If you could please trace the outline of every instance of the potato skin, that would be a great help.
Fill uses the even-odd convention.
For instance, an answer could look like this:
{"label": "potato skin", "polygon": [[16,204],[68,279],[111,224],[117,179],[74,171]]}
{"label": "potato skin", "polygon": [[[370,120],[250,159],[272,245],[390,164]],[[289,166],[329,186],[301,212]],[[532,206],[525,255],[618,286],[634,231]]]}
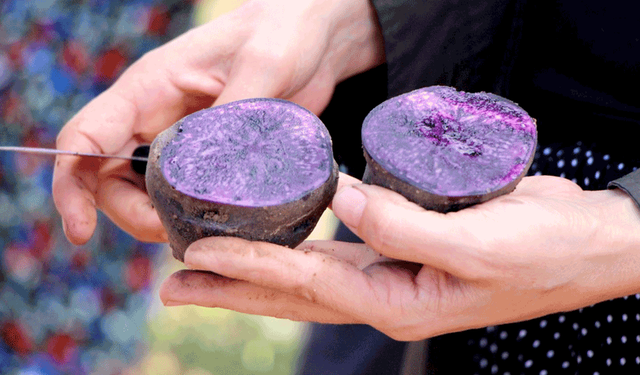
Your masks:
{"label": "potato skin", "polygon": [[447,196],[434,194],[416,187],[404,181],[390,173],[374,160],[369,155],[364,148],[364,155],[367,163],[365,169],[362,182],[368,184],[380,186],[394,191],[402,195],[410,201],[415,203],[427,210],[432,210],[442,213],[458,211],[464,208],[487,201],[496,197],[512,192],[526,174],[534,158],[532,154],[523,172],[508,184],[497,190],[480,195],[454,196]]}
{"label": "potato skin", "polygon": [[197,199],[179,192],[167,182],[161,170],[160,158],[163,148],[175,137],[183,119],[157,136],[151,145],[145,178],[148,193],[168,234],[169,240],[173,255],[176,259],[183,262],[186,249],[192,243],[202,238],[214,236],[232,236],[254,241],[265,241],[293,248],[305,240],[315,227],[322,214],[328,206],[336,192],[338,179],[338,166],[334,160],[330,178],[319,187],[298,200],[278,205],[255,207],[238,206]]}

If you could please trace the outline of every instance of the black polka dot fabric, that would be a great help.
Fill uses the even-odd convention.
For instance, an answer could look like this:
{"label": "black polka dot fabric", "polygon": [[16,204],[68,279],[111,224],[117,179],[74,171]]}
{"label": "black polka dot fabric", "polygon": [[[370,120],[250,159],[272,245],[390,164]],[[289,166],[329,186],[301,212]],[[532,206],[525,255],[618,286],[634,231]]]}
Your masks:
{"label": "black polka dot fabric", "polygon": [[605,189],[608,182],[623,176],[637,169],[636,165],[619,160],[607,153],[599,152],[595,146],[584,146],[580,141],[576,144],[571,146],[554,145],[539,147],[529,173],[531,175],[550,175],[568,178],[586,190],[598,190]]}
{"label": "black polka dot fabric", "polygon": [[[579,310],[547,316],[529,321],[485,328],[446,335],[429,340],[429,362],[427,374],[494,374],[507,375],[530,374],[548,375],[555,374],[640,374],[640,293],[600,303]],[[530,171],[531,175],[552,175],[564,177],[571,180],[586,190],[604,190],[608,182],[636,170],[636,166],[622,161],[607,153],[599,152],[595,146],[586,146],[582,142],[571,145],[551,145],[539,147]]]}

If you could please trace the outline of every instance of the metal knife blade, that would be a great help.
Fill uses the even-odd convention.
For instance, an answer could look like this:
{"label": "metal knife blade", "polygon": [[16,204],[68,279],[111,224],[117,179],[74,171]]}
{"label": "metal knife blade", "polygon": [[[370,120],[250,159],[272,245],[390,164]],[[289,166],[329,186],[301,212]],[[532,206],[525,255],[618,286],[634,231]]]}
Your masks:
{"label": "metal knife blade", "polygon": [[146,170],[146,165],[148,161],[149,145],[141,145],[136,148],[131,156],[86,153],[71,151],[46,148],[10,146],[0,146],[0,151],[46,155],[66,155],[101,158],[116,159],[128,160],[131,161],[131,167],[136,173],[144,175]]}
{"label": "metal knife blade", "polygon": [[53,149],[46,148],[28,147],[6,146],[0,146],[0,151],[14,152],[23,153],[38,154],[49,155],[66,155],[81,156],[101,158],[124,159],[124,160],[148,162],[148,157],[138,156],[134,156],[135,154],[131,156],[109,155],[105,154],[101,154],[85,153],[72,151]]}

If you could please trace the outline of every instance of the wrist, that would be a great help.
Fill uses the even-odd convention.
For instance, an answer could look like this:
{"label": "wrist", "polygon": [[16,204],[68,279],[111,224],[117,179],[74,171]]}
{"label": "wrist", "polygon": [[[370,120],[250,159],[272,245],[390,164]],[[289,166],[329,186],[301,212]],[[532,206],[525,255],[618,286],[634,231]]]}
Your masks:
{"label": "wrist", "polygon": [[370,0],[352,0],[348,1],[340,0],[320,0],[316,2],[322,7],[331,2],[333,19],[329,38],[330,42],[328,48],[337,83],[350,77],[371,69],[384,63],[385,59],[384,42],[376,11]]}
{"label": "wrist", "polygon": [[[303,40],[303,43],[296,45],[297,52],[307,60],[313,60],[315,55],[320,53],[323,61],[319,64],[328,68],[336,83],[385,63],[384,42],[376,11],[370,0],[300,0],[296,1],[286,0],[251,0],[244,3],[242,11],[262,14],[262,20],[268,26],[260,31],[284,28],[290,33],[294,33],[296,38]],[[269,44],[273,44],[277,39],[272,36],[267,36]],[[284,24],[296,25],[290,27]]]}
{"label": "wrist", "polygon": [[599,300],[616,298],[640,292],[640,211],[632,198],[619,189],[589,192],[598,202],[596,206],[600,220],[594,237],[593,246],[593,274],[585,279],[589,281],[588,288],[596,295],[600,295]]}

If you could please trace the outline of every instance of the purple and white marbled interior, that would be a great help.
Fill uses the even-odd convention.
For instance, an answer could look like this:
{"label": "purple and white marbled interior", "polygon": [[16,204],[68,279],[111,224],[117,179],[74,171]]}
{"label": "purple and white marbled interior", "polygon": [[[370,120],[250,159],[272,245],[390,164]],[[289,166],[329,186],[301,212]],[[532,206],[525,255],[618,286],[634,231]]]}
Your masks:
{"label": "purple and white marbled interior", "polygon": [[398,178],[426,191],[445,196],[463,196],[484,194],[497,190],[511,182],[528,167],[528,162],[536,147],[536,123],[522,108],[510,101],[490,93],[467,93],[443,86],[434,86],[421,89],[387,100],[372,111],[365,120],[362,131],[363,145],[371,157],[384,168]]}
{"label": "purple and white marbled interior", "polygon": [[249,99],[218,106],[197,112],[185,118],[173,140],[163,149],[160,161],[161,169],[168,183],[184,194],[203,200],[240,206],[257,207],[283,204],[303,197],[326,182],[332,173],[333,159],[330,135],[323,123],[311,112],[291,102],[275,99]]}

